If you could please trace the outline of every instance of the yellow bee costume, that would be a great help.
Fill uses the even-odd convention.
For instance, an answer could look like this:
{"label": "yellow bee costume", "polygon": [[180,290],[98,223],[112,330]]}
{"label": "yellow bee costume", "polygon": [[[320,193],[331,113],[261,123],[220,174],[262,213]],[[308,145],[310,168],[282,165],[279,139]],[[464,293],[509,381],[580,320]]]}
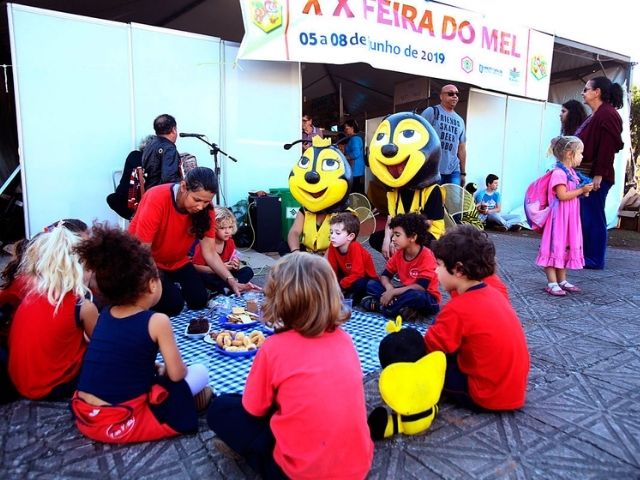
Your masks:
{"label": "yellow bee costume", "polygon": [[[369,148],[369,164],[373,174],[388,188],[387,199],[389,216],[393,217],[399,214],[413,212],[422,213],[435,189],[435,184],[440,180],[439,167],[441,148],[440,139],[434,129],[422,116],[409,112],[400,112],[388,116],[381,122],[373,136]],[[432,222],[429,231],[437,240],[444,232],[444,209],[439,203],[444,203],[444,196],[440,202],[438,198],[437,214],[427,215]],[[407,191],[412,191],[414,196],[400,194]],[[410,205],[402,203],[407,201],[406,197],[410,197]],[[439,189],[440,196],[445,194]]]}
{"label": "yellow bee costume", "polygon": [[[352,172],[349,164],[340,150],[331,145],[331,139],[325,139],[315,136],[312,140],[312,147],[307,149],[293,168],[289,176],[289,188],[293,197],[301,204],[304,221],[301,239],[301,243],[308,251],[317,252],[324,252],[329,246],[329,222],[333,214],[347,209],[349,195],[352,184]],[[325,215],[323,221],[318,225],[318,219],[320,215]]]}
{"label": "yellow bee costume", "polygon": [[410,328],[401,329],[401,320],[399,316],[394,324],[391,320],[387,325],[388,334],[382,341],[379,348],[380,361],[383,368],[379,381],[380,394],[385,403],[392,408],[390,415],[384,407],[375,408],[368,418],[368,422],[372,439],[379,440],[400,433],[415,435],[425,432],[431,425],[438,411],[437,405],[443,388],[446,368],[446,355],[438,350],[427,355],[423,336],[417,330]]}

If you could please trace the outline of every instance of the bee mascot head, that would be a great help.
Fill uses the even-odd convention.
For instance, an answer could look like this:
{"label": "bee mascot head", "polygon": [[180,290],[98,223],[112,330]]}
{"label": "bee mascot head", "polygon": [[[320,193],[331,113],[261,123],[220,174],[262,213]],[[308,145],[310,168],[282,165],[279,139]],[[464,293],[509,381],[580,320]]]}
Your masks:
{"label": "bee mascot head", "polygon": [[289,178],[289,189],[294,198],[307,210],[314,213],[330,213],[346,210],[352,183],[352,172],[349,164],[340,150],[331,144],[331,140],[314,136],[312,142],[312,147],[305,151],[291,171]]}
{"label": "bee mascot head", "polygon": [[443,352],[437,351],[427,354],[424,339],[420,332],[411,328],[402,329],[402,320],[398,317],[396,322],[388,321],[387,328],[388,335],[384,337],[379,346],[379,356],[382,369],[379,381],[379,388],[382,399],[393,410],[390,414],[384,407],[375,408],[367,418],[372,440],[379,440],[399,433],[414,435],[422,433],[430,427],[438,411],[437,405],[443,388],[446,368],[446,358]]}
{"label": "bee mascot head", "polygon": [[404,187],[416,189],[425,188],[436,183],[440,180],[439,167],[441,148],[439,136],[431,125],[420,115],[409,112],[400,112],[388,116],[381,122],[374,134],[369,147],[369,164],[373,174],[384,184],[390,188],[395,189]]}

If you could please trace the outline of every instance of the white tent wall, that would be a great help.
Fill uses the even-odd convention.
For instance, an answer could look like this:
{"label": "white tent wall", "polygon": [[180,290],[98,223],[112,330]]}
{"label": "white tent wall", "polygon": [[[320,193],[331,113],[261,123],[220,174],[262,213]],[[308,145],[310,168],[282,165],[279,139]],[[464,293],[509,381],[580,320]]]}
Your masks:
{"label": "white tent wall", "polygon": [[[222,195],[228,205],[246,197],[247,191],[286,185],[288,172],[296,159],[282,149],[282,144],[299,136],[299,123],[290,120],[300,118],[301,81],[299,64],[254,62],[241,68],[233,68],[237,46],[211,37],[134,24],[130,25],[9,4],[8,8],[17,112],[17,118],[25,209],[26,236],[31,237],[45,225],[59,218],[74,217],[90,223],[95,220],[117,223],[119,217],[107,207],[105,197],[113,190],[112,173],[122,168],[126,156],[144,136],[152,133],[153,118],[162,112],[176,116],[179,131],[204,133],[223,150],[240,160],[231,167],[221,154],[219,160],[223,168]],[[191,138],[182,138],[177,143],[178,150],[196,154],[199,165],[213,167],[213,161],[205,144]]]}
{"label": "white tent wall", "polygon": [[9,6],[17,118],[26,230],[29,237],[56,219],[73,217],[89,221],[96,217],[115,220],[104,200],[107,193],[113,190],[111,176],[114,169],[121,168],[126,155],[133,145],[131,109],[129,30],[126,25],[62,14],[49,14],[43,10]]}
{"label": "white tent wall", "polygon": [[235,64],[239,44],[225,42],[224,55],[224,66],[225,76],[222,125],[226,152],[238,159],[237,164],[225,159],[223,174],[223,181],[226,187],[228,204],[236,203],[241,198],[247,199],[247,192],[272,188],[288,188],[288,177],[292,167],[299,159],[301,150],[298,145],[287,151],[282,148],[284,144],[297,140],[300,135],[301,102],[302,90],[299,63],[252,61]]}
{"label": "white tent wall", "polygon": [[[137,141],[153,132],[153,119],[164,112],[173,115],[176,119],[179,132],[194,132],[206,134],[210,141],[219,142],[220,135],[221,59],[222,40],[216,38],[135,24],[131,24],[131,48],[132,98],[133,106],[132,117]],[[199,165],[213,168],[208,146],[195,138],[178,138],[176,145],[179,152],[189,152],[197,157]],[[122,168],[123,155],[117,157],[117,169]]]}

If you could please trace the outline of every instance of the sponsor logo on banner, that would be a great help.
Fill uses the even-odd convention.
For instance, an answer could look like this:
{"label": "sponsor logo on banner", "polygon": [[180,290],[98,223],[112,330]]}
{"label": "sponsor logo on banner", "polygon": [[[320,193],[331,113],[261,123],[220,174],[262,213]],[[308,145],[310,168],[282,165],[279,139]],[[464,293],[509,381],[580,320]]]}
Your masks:
{"label": "sponsor logo on banner", "polygon": [[531,59],[531,65],[530,69],[532,76],[538,80],[542,80],[548,76],[548,64],[544,56],[536,54]]}
{"label": "sponsor logo on banner", "polygon": [[260,1],[252,0],[251,4],[253,8],[252,17],[253,23],[259,27],[263,32],[268,33],[282,26],[282,7],[278,1],[279,0],[270,0]]}
{"label": "sponsor logo on banner", "polygon": [[[440,3],[421,0],[241,0],[245,33],[238,55],[238,60],[260,60],[344,64],[366,62],[375,68],[474,84],[480,87],[542,100],[547,100],[549,84],[548,70],[553,53],[553,36],[499,19]],[[524,82],[520,72],[529,72],[537,78],[538,82]],[[536,52],[534,58],[527,52]]]}
{"label": "sponsor logo on banner", "polygon": [[503,73],[502,69],[495,68],[487,65],[480,64],[478,67],[481,74],[486,74],[498,76],[502,76],[504,74]]}
{"label": "sponsor logo on banner", "polygon": [[469,73],[473,71],[474,64],[473,60],[470,57],[466,56],[461,59],[461,67],[464,72]]}
{"label": "sponsor logo on banner", "polygon": [[509,72],[509,81],[516,83],[516,82],[520,82],[521,72],[515,67],[513,67]]}

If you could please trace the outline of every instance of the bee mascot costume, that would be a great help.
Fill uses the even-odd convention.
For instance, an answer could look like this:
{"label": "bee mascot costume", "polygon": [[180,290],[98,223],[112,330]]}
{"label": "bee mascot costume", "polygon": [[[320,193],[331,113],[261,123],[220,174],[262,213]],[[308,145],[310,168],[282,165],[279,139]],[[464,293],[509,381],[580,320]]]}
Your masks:
{"label": "bee mascot costume", "polygon": [[[428,218],[430,239],[438,239],[444,232],[444,192],[436,185],[440,179],[439,168],[441,145],[439,137],[433,127],[420,115],[409,112],[400,112],[385,117],[376,130],[369,145],[369,165],[375,177],[387,187],[387,203],[389,216],[387,221],[399,214],[414,212],[423,214]],[[375,233],[369,239],[370,245],[381,252],[384,239],[388,248],[391,232],[386,229]]]}
{"label": "bee mascot costume", "polygon": [[289,247],[293,251],[303,246],[306,251],[317,253],[323,253],[329,247],[330,225],[330,219],[336,213],[347,210],[349,195],[352,184],[352,175],[351,168],[343,154],[337,147],[331,145],[331,139],[323,139],[316,135],[312,140],[312,146],[305,151],[291,171],[288,182],[291,194],[302,206],[295,219],[288,236]]}
{"label": "bee mascot costume", "polygon": [[378,440],[398,434],[416,435],[425,432],[431,425],[438,411],[438,403],[444,384],[446,365],[446,355],[438,350],[427,355],[426,347],[422,334],[414,328],[401,329],[402,323],[400,316],[395,322],[389,321],[386,328],[388,335],[384,337],[379,346],[379,359],[383,368],[379,381],[379,388],[382,399],[392,410],[391,414],[383,407],[376,407],[368,417],[368,422],[372,439]]}

